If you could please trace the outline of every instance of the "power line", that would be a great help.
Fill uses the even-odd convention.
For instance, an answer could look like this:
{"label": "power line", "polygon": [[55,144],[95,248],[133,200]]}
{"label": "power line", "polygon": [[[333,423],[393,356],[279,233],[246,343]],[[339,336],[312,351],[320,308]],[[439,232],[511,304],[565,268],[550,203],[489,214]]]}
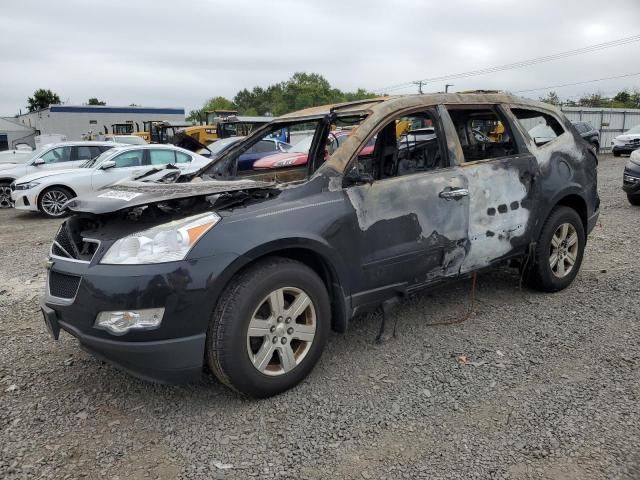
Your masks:
{"label": "power line", "polygon": [[[429,78],[425,78],[419,81],[429,83],[464,78],[515,69],[574,56],[624,45],[640,41],[640,35],[636,35],[611,41],[553,54],[498,66],[489,67],[481,69]],[[415,81],[410,81],[375,90],[379,92],[389,92],[395,90],[402,89],[414,84]]]}
{"label": "power line", "polygon": [[608,77],[578,82],[572,83],[549,86],[537,88],[522,90],[515,91],[511,93],[522,93],[535,91],[542,90],[546,90],[556,88],[560,88],[569,86],[573,86],[598,82],[608,80],[637,76],[640,75],[640,71],[636,73],[634,73],[616,76]]}

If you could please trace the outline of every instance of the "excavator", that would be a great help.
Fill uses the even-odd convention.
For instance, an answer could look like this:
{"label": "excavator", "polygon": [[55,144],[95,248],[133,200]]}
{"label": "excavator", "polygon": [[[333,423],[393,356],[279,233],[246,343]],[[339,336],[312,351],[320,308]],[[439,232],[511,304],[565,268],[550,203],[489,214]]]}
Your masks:
{"label": "excavator", "polygon": [[180,130],[193,126],[189,123],[174,123],[163,121],[152,120],[152,121],[143,121],[143,130],[141,131],[132,132],[131,134],[141,137],[148,143],[158,143],[162,144],[167,143],[174,143],[174,139]]}

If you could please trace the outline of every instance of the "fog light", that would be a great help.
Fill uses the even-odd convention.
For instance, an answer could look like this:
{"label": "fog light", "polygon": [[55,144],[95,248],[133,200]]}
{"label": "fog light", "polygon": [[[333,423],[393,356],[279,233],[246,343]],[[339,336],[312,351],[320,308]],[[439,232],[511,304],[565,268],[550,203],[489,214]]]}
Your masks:
{"label": "fog light", "polygon": [[133,329],[146,330],[151,330],[159,327],[163,318],[164,308],[149,309],[125,311],[99,312],[93,327],[106,330],[115,335],[122,335]]}

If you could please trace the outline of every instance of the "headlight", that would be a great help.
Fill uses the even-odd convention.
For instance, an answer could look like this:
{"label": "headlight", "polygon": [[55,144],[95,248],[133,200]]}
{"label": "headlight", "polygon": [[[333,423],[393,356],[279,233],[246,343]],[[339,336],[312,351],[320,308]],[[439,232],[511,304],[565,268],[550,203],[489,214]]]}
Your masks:
{"label": "headlight", "polygon": [[37,182],[30,182],[28,183],[16,184],[15,186],[15,190],[26,190],[34,188],[40,184]]}
{"label": "headlight", "polygon": [[120,239],[115,242],[100,261],[101,264],[145,264],[169,262],[184,259],[190,250],[204,234],[221,219],[216,213],[205,213],[164,224]]}

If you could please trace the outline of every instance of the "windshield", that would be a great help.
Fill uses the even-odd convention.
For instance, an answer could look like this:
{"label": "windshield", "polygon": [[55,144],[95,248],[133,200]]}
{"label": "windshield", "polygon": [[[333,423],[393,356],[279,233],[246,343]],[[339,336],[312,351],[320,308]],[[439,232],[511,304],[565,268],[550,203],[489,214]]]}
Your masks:
{"label": "windshield", "polygon": [[313,135],[311,135],[306,137],[292,146],[289,150],[289,152],[298,153],[307,153],[310,149],[313,138]]}
{"label": "windshield", "polygon": [[95,166],[109,156],[114,152],[112,148],[95,157],[86,161],[80,165],[80,168],[90,168]]}
{"label": "windshield", "polygon": [[[349,136],[343,130],[351,131],[363,122],[367,115],[351,113],[332,117],[329,125],[326,117],[290,119],[270,123],[238,143],[228,147],[226,151],[220,153],[199,173],[205,178],[214,178],[220,180],[242,177],[279,183],[288,183],[304,180],[317,169],[335,152],[336,146],[342,143],[339,139]],[[274,139],[293,145],[290,149],[282,148]],[[296,155],[282,155],[283,150]],[[312,162],[311,167],[306,164]]]}
{"label": "windshield", "polygon": [[640,134],[640,125],[637,125],[633,127],[625,132],[627,134]]}

